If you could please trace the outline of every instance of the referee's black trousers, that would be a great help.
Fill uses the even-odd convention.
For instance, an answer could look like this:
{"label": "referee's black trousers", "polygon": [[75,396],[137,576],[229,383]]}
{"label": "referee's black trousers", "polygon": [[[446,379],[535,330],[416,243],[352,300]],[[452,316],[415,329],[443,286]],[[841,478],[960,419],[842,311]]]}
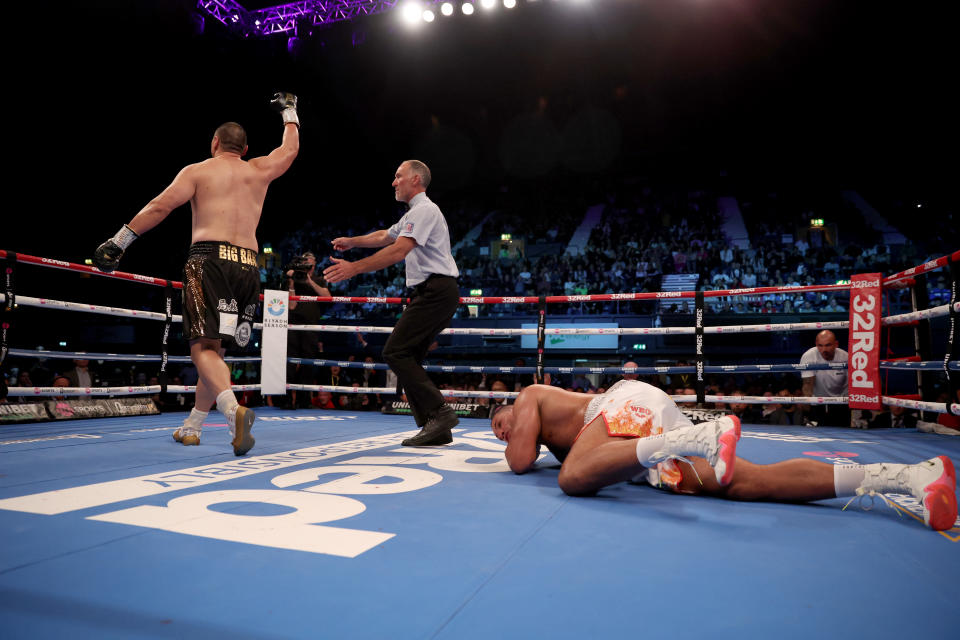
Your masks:
{"label": "referee's black trousers", "polygon": [[426,357],[429,347],[440,332],[449,326],[459,304],[459,288],[456,279],[450,276],[434,275],[412,289],[411,301],[403,312],[384,347],[383,357],[397,377],[399,385],[405,392],[417,425],[422,427],[428,420],[444,403],[444,398],[425,372],[421,364]]}

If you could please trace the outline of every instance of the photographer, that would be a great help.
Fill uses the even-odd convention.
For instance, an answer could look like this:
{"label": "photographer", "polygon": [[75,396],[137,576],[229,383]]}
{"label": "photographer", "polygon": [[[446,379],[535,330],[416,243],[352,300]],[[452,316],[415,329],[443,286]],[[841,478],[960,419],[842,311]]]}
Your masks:
{"label": "photographer", "polygon": [[[286,269],[283,285],[291,295],[306,296],[331,296],[324,280],[316,274],[316,256],[311,252],[307,252],[293,259]],[[323,351],[319,333],[314,331],[288,331],[288,357],[308,358],[313,359],[320,358]],[[289,324],[319,324],[322,315],[320,304],[313,302],[299,302],[290,300]],[[290,363],[287,376],[289,381],[296,384],[316,384],[316,367],[311,364],[294,365]],[[298,405],[310,408],[311,394],[302,393]],[[298,408],[297,391],[291,391],[291,408]]]}

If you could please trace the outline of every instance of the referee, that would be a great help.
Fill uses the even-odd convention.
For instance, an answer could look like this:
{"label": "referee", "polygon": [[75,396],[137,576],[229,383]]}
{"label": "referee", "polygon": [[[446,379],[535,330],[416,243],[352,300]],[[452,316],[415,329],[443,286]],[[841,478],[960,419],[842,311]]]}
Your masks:
{"label": "referee", "polygon": [[425,193],[431,179],[429,167],[417,160],[406,160],[397,169],[393,183],[395,199],[409,204],[409,210],[391,227],[361,236],[336,238],[331,242],[335,251],[344,251],[356,247],[382,249],[372,255],[354,262],[331,257],[332,265],[325,269],[324,276],[328,283],[344,281],[358,274],[376,271],[405,260],[407,286],[410,290],[410,300],[385,345],[383,355],[406,394],[420,433],[401,442],[405,446],[424,446],[448,444],[452,442],[452,429],[459,421],[454,411],[445,401],[420,364],[436,336],[449,325],[459,304],[458,269],[451,253],[448,226],[440,209]]}

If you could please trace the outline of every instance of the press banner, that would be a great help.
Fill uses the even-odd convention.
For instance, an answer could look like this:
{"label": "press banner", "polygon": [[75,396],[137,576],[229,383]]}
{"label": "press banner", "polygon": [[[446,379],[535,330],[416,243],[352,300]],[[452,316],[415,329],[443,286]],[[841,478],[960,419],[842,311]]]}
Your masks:
{"label": "press banner", "polygon": [[289,295],[287,291],[268,289],[264,291],[261,378],[261,394],[266,395],[282,395],[286,393],[287,347],[288,316],[289,310]]}
{"label": "press banner", "polygon": [[69,398],[48,400],[43,403],[51,418],[55,420],[65,420],[85,418],[95,418],[148,415],[160,415],[159,411],[150,397],[124,397],[122,398]]}
{"label": "press banner", "polygon": [[848,380],[848,402],[850,408],[877,410],[882,409],[879,366],[882,295],[881,287],[882,277],[880,273],[854,275],[851,279],[849,329]]}

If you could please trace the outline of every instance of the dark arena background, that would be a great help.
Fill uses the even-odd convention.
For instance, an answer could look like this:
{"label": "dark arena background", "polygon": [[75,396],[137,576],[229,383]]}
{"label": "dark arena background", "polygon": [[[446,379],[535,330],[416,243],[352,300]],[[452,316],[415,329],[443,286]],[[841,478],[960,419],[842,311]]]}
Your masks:
{"label": "dark arena background", "polygon": [[[309,0],[288,4],[231,0],[142,0],[10,6],[6,38],[9,178],[0,234],[4,276],[0,317],[0,637],[350,638],[613,637],[634,634],[680,637],[956,637],[960,630],[954,587],[960,572],[960,520],[934,531],[923,521],[930,505],[908,489],[797,504],[682,496],[641,483],[613,483],[590,497],[570,497],[557,484],[562,462],[544,448],[530,473],[513,474],[487,416],[535,383],[598,396],[625,377],[662,388],[695,423],[734,414],[743,426],[737,455],[761,466],[796,457],[839,465],[960,460],[960,370],[955,26],[941,3],[792,0]],[[226,351],[236,400],[256,414],[254,450],[235,458],[223,413],[209,412],[199,446],[181,446],[171,436],[193,409],[198,377],[180,324],[183,271],[191,241],[191,208],[185,204],[132,244],[111,276],[92,266],[95,249],[172,182],[183,167],[209,158],[214,129],[231,120],[244,125],[251,159],[278,148],[285,127],[269,102],[278,91],[297,94],[301,146],[291,168],[269,186],[257,233],[262,298],[247,346]],[[401,447],[418,428],[382,350],[409,297],[402,263],[336,283],[321,281],[331,257],[355,260],[374,250],[333,251],[332,240],[389,228],[407,211],[390,186],[401,162],[421,159],[433,172],[428,192],[447,220],[461,298],[455,317],[426,353],[425,368],[460,419],[447,446]],[[316,254],[321,297],[299,283],[288,300],[285,274],[305,251]],[[283,332],[266,337],[263,314],[283,307]],[[822,374],[844,384],[842,393],[813,392]],[[816,361],[817,346],[835,336],[836,357]]]}

